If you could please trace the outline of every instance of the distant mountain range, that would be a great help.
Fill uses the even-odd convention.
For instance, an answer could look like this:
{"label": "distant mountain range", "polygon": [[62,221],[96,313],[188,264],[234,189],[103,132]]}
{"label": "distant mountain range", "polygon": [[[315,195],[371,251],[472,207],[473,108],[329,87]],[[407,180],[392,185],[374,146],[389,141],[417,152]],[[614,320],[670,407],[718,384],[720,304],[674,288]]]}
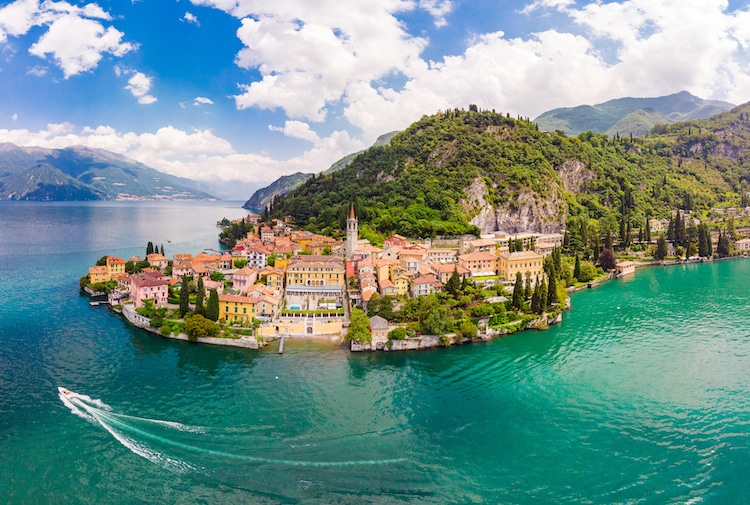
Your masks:
{"label": "distant mountain range", "polygon": [[21,147],[11,143],[0,143],[0,200],[32,200],[39,201],[72,200],[198,199],[215,199],[212,195],[198,189],[198,182],[162,173],[127,157],[104,150],[78,146],[61,149],[52,149],[36,147]]}
{"label": "distant mountain range", "polygon": [[[314,175],[310,173],[306,173],[298,172],[292,175],[282,176],[269,185],[254,192],[250,199],[245,202],[243,208],[259,212],[266,208],[273,198],[287,193],[300,186]],[[348,155],[332,164],[329,168],[321,173],[325,175],[338,171],[349,165],[356,157],[365,151],[359,151]],[[387,145],[398,132],[394,131],[380,136],[372,146],[380,146]]]}
{"label": "distant mountain range", "polygon": [[605,133],[611,136],[617,135],[643,137],[657,124],[671,124],[676,122],[707,118],[732,109],[735,105],[721,101],[701,99],[685,91],[670,95],[653,98],[619,98],[595,105],[584,105],[568,108],[559,108],[547,111],[532,121],[543,131],[563,131],[566,135],[575,136],[582,132],[591,131],[595,133]]}

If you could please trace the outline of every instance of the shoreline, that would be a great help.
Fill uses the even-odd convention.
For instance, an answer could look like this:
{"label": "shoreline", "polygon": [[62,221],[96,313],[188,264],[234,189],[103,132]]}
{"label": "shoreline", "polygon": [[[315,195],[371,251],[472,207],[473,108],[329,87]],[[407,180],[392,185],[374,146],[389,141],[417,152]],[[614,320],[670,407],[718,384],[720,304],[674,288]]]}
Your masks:
{"label": "shoreline", "polygon": [[[283,336],[296,339],[325,341],[336,343],[338,347],[347,347],[350,352],[375,352],[379,351],[392,352],[428,349],[481,342],[487,342],[510,335],[531,330],[543,331],[552,325],[562,323],[563,311],[555,317],[542,322],[542,316],[531,321],[524,327],[514,332],[486,331],[478,334],[474,339],[459,338],[457,334],[435,335],[428,335],[400,340],[389,340],[384,344],[373,345],[351,342],[345,346],[344,336],[322,335],[301,336],[295,337]],[[119,312],[111,304],[109,307],[124,317],[126,321],[136,327],[159,337],[174,340],[219,346],[259,350],[268,345],[268,342],[280,339],[282,334],[261,343],[255,336],[243,336],[237,339],[213,337],[199,337],[192,341],[185,333],[162,335],[160,329],[150,326],[149,319],[136,313],[133,305],[125,304]],[[739,259],[748,259],[747,255],[736,255],[723,258],[710,259],[706,261],[666,260],[646,262],[634,261],[636,270],[648,267],[668,267],[682,265],[700,264]],[[619,279],[613,273],[609,273],[585,285],[567,287],[566,292],[570,294],[587,289],[593,289],[604,283]],[[569,297],[567,297],[565,311],[573,308]],[[95,295],[86,290],[89,296]],[[623,277],[628,277],[635,274],[630,274]]]}

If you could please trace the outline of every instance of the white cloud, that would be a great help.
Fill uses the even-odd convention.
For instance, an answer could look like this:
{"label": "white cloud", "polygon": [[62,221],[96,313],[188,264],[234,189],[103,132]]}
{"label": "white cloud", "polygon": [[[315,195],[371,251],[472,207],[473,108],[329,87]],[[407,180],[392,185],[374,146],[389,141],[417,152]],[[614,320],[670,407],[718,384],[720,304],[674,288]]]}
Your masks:
{"label": "white cloud", "polygon": [[[560,0],[531,0],[519,11],[522,15],[546,17],[553,11],[566,28],[550,29],[512,39],[500,32],[478,34],[462,52],[429,63],[421,56],[428,39],[410,34],[398,15],[417,8],[429,12],[439,28],[456,6],[448,0],[391,0],[383,2],[323,0],[314,4],[305,1],[267,2],[260,0],[191,0],[193,4],[216,7],[242,20],[237,35],[244,46],[235,59],[238,66],[260,72],[258,81],[241,83],[235,101],[238,108],[282,109],[290,120],[325,121],[332,110],[341,110],[352,126],[362,130],[361,139],[367,144],[386,131],[402,129],[425,113],[472,104],[532,117],[553,107],[599,102],[620,96],[657,96],[685,89],[701,97],[743,102],[750,98],[750,8],[729,11],[727,0],[622,0],[615,2]],[[312,141],[315,132],[309,129],[296,136]],[[293,136],[287,126],[271,129]],[[391,76],[398,76],[396,85],[388,85]]]}
{"label": "white cloud", "polygon": [[318,144],[321,140],[317,133],[312,130],[309,124],[299,121],[286,121],[284,128],[269,125],[269,130],[280,132],[289,137],[305,140]]}
{"label": "white cloud", "polygon": [[112,17],[97,4],[87,4],[82,7],[75,6],[63,1],[18,0],[0,9],[0,43],[6,42],[9,36],[18,37],[27,33],[35,26],[44,26],[49,28],[29,49],[29,53],[44,59],[49,54],[62,71],[66,79],[74,75],[91,70],[97,66],[105,53],[119,57],[134,49],[135,45],[122,41],[124,34],[113,27],[105,28],[101,21],[111,21]]}
{"label": "white cloud", "polygon": [[449,0],[419,0],[419,7],[433,16],[435,26],[440,28],[448,25],[445,16],[451,12],[453,8],[452,2]]}
{"label": "white cloud", "polygon": [[196,97],[193,104],[194,106],[209,105],[213,105],[214,103],[212,100],[206,97]]}
{"label": "white cloud", "polygon": [[[48,124],[47,129],[34,132],[24,129],[0,129],[0,142],[11,142],[18,145],[57,148],[79,145],[104,149],[130,157],[156,169],[175,175],[200,180],[222,179],[256,183],[269,183],[280,176],[298,172],[318,172],[327,168],[334,162],[347,154],[365,148],[361,142],[350,138],[347,132],[337,131],[326,138],[318,139],[315,146],[298,156],[283,160],[278,160],[256,153],[242,154],[235,152],[230,142],[206,130],[185,131],[169,126],[161,128],[154,132],[139,133],[131,132],[119,132],[111,126],[84,127],[79,131],[70,123]],[[291,125],[292,130],[300,127]]]}
{"label": "white cloud", "polygon": [[193,14],[187,11],[181,19],[183,21],[191,24],[195,24],[196,26],[200,26],[200,23],[197,17]]}
{"label": "white cloud", "polygon": [[128,81],[128,85],[124,88],[129,90],[138,100],[139,104],[151,104],[157,101],[155,97],[149,94],[152,84],[152,78],[140,72],[135,72]]}
{"label": "white cloud", "polygon": [[17,113],[14,113],[11,117],[11,118],[15,123],[18,120],[19,116]]}
{"label": "white cloud", "polygon": [[47,67],[43,66],[36,65],[27,71],[28,76],[29,75],[33,75],[34,76],[41,77],[47,74]]}

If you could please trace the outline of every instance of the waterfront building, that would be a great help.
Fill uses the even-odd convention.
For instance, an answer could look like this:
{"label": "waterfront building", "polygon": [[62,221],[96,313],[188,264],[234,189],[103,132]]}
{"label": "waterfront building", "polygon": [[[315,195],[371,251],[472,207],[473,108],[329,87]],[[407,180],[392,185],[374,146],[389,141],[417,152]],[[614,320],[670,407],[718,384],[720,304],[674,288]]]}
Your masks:
{"label": "waterfront building", "polygon": [[291,310],[315,310],[321,307],[327,309],[343,305],[345,282],[345,270],[342,258],[335,256],[309,256],[301,255],[292,258],[286,272],[286,282],[285,295],[287,308]]}
{"label": "waterfront building", "polygon": [[377,315],[369,318],[369,328],[372,336],[371,341],[371,345],[373,349],[380,347],[381,348],[387,343],[388,339],[389,323],[385,318]]}
{"label": "waterfront building", "polygon": [[517,272],[521,272],[522,276],[525,278],[528,272],[532,279],[540,278],[544,275],[543,266],[543,256],[533,251],[518,251],[513,253],[505,252],[500,254],[498,258],[498,266],[499,274],[507,279],[512,281],[516,278]]}
{"label": "waterfront building", "polygon": [[125,273],[125,266],[126,262],[122,258],[111,256],[107,256],[106,265],[110,279],[115,275]]}
{"label": "waterfront building", "polygon": [[229,323],[236,322],[254,322],[257,312],[258,298],[229,294],[219,294],[219,318]]}
{"label": "waterfront building", "polygon": [[738,252],[739,251],[745,252],[750,251],[750,239],[746,238],[745,239],[737,240],[735,243],[735,248]]}
{"label": "waterfront building", "polygon": [[90,267],[88,271],[88,276],[90,283],[94,284],[101,283],[105,283],[112,279],[106,265],[98,266]]}
{"label": "waterfront building", "polygon": [[155,306],[161,306],[167,303],[169,281],[163,275],[154,271],[150,272],[143,272],[129,276],[128,286],[130,298],[133,302],[135,308],[139,308],[144,306],[146,300],[150,299],[153,300]]}
{"label": "waterfront building", "polygon": [[635,262],[631,261],[622,261],[616,263],[615,271],[614,272],[616,277],[620,277],[636,273],[635,272]]}

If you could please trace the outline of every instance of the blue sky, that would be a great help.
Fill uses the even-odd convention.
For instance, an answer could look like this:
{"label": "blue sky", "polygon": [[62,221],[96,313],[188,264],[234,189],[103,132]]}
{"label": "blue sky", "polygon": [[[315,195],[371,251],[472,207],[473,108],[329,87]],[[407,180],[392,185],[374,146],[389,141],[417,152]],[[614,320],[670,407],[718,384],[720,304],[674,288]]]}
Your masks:
{"label": "blue sky", "polygon": [[200,180],[237,180],[259,187],[286,173],[322,171],[342,156],[370,145],[381,133],[404,128],[423,115],[470,104],[532,118],[551,108],[598,102],[624,96],[657,96],[687,90],[701,97],[743,103],[750,100],[750,12],[744,2],[721,0],[632,0],[610,1],[568,0],[346,0],[101,0],[95,1],[17,0],[0,2],[0,142],[55,147],[82,144],[122,153],[163,171]]}

